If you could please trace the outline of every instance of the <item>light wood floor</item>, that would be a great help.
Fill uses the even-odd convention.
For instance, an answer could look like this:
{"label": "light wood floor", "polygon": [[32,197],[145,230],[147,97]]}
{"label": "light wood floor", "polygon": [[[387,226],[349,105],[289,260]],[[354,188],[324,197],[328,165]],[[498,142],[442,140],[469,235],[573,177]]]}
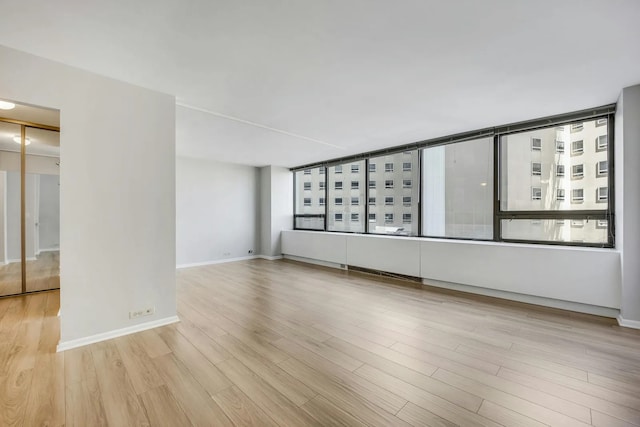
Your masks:
{"label": "light wood floor", "polygon": [[0,300],[0,426],[116,426],[335,426],[453,426],[640,426],[640,333],[615,326],[612,320],[449,292],[424,290],[390,284],[362,275],[309,267],[291,262],[257,260],[181,270],[177,273],[180,323],[60,353],[54,353],[58,337],[58,291]]}

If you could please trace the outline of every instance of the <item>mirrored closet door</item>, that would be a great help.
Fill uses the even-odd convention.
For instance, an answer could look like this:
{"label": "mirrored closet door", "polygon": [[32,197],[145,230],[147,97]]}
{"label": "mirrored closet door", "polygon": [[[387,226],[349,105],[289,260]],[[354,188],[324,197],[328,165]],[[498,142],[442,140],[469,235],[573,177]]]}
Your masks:
{"label": "mirrored closet door", "polygon": [[[0,110],[0,296],[14,295],[59,288],[60,226],[60,146],[58,125],[60,112],[16,104],[16,109],[8,111]],[[44,119],[44,125],[26,119]]]}

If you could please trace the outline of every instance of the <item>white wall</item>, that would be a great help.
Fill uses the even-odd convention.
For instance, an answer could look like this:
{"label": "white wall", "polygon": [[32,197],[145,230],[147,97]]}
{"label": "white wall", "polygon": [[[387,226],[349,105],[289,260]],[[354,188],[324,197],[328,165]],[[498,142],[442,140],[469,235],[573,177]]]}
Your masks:
{"label": "white wall", "polygon": [[[175,280],[175,101],[174,97],[120,82],[0,46],[0,98],[61,110],[60,231],[61,263],[61,347],[68,346],[94,335],[104,333],[150,321],[168,321],[176,315]],[[129,311],[154,305],[155,315],[130,320]]]}
{"label": "white wall", "polygon": [[293,229],[293,174],[286,168],[271,166],[267,166],[260,169],[260,195],[261,225],[260,254],[269,257],[276,257],[281,256],[281,231]]}
{"label": "white wall", "polygon": [[616,117],[615,163],[616,173],[616,246],[621,250],[622,290],[621,324],[640,328],[640,188],[640,125],[640,84],[624,89],[618,102]]}
{"label": "white wall", "polygon": [[177,157],[176,165],[176,263],[179,267],[212,262],[213,261],[251,256],[259,251],[259,226],[260,204],[259,170],[254,167],[222,163],[214,161]]}

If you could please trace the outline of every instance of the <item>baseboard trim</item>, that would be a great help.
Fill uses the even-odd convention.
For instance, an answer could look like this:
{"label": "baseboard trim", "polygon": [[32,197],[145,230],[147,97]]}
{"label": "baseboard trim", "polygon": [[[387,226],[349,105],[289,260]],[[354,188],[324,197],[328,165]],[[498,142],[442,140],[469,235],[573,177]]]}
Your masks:
{"label": "baseboard trim", "polygon": [[52,248],[44,248],[39,250],[39,253],[46,252],[53,252],[60,251],[60,248],[58,247],[54,247]]}
{"label": "baseboard trim", "polygon": [[270,260],[270,261],[283,259],[283,257],[284,256],[280,255],[275,256],[261,255],[256,256],[261,259]]}
{"label": "baseboard trim", "polygon": [[561,300],[506,291],[454,283],[428,279],[422,279],[423,286],[427,287],[431,286],[475,294],[531,304],[553,308],[611,318],[617,318],[619,315],[619,310],[615,308],[604,307],[569,301]]}
{"label": "baseboard trim", "polygon": [[[21,261],[21,259],[8,259],[6,263],[7,264],[16,263],[20,263]],[[35,257],[28,257],[27,256],[26,261],[35,261],[38,259]]]}
{"label": "baseboard trim", "polygon": [[57,345],[57,352],[60,352],[111,339],[119,337],[170,324],[175,323],[180,321],[177,315],[164,318],[136,325],[119,329],[69,341],[61,342]]}
{"label": "baseboard trim", "polygon": [[194,263],[189,263],[176,265],[176,268],[179,269],[195,267],[211,265],[226,263],[231,262],[242,261],[254,259],[258,258],[260,256],[252,255],[252,256],[229,258],[220,259]]}
{"label": "baseboard trim", "polygon": [[616,318],[619,325],[623,327],[631,328],[636,329],[640,329],[640,321],[624,319],[620,313]]}
{"label": "baseboard trim", "polygon": [[343,270],[347,270],[347,266],[343,264],[336,263],[309,258],[290,255],[284,254],[284,259],[288,259],[294,261],[317,265],[325,267],[333,268]]}

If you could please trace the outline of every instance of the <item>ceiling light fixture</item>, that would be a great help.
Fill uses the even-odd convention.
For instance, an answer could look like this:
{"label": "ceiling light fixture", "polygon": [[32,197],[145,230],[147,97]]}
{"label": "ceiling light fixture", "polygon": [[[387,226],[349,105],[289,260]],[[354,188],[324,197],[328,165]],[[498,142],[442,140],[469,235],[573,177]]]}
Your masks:
{"label": "ceiling light fixture", "polygon": [[15,108],[15,104],[10,102],[0,100],[0,109],[3,110],[10,110]]}
{"label": "ceiling light fixture", "polygon": [[[17,143],[17,144],[21,144],[21,136],[17,135],[16,134],[13,138],[13,141]],[[31,142],[29,138],[25,138],[25,145],[29,145]]]}

